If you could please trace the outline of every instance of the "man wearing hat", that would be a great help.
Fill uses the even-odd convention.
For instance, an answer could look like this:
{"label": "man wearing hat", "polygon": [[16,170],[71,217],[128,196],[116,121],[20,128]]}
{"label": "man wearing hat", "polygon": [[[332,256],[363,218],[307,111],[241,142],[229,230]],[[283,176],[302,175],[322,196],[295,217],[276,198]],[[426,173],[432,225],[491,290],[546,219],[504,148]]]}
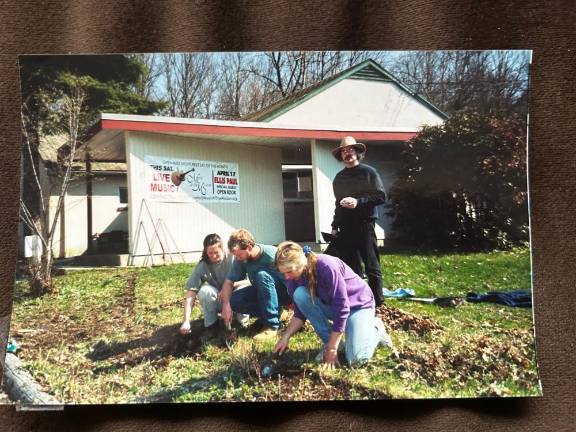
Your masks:
{"label": "man wearing hat", "polygon": [[345,167],[335,177],[333,183],[333,189],[336,200],[336,206],[332,226],[332,234],[338,237],[338,248],[340,258],[354,270],[357,274],[362,275],[362,261],[377,307],[383,303],[383,286],[379,255],[375,230],[375,222],[378,217],[377,207],[385,202],[386,195],[381,178],[376,169],[368,165],[360,163],[366,151],[366,146],[362,143],[358,143],[353,136],[346,136],[341,141],[340,146],[331,152],[337,160],[344,163]]}

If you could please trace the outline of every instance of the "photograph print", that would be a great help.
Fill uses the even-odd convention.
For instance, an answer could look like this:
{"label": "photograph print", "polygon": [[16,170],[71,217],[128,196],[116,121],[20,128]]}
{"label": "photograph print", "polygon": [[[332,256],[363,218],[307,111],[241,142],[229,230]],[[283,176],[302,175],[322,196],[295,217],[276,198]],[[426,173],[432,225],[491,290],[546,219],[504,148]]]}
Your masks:
{"label": "photograph print", "polygon": [[527,154],[528,136],[530,51],[302,51],[85,55],[20,55],[22,152],[19,248],[10,333],[7,343],[5,387],[12,402],[36,407],[77,404],[359,400],[512,397],[534,397],[542,394],[537,365],[531,261]]}

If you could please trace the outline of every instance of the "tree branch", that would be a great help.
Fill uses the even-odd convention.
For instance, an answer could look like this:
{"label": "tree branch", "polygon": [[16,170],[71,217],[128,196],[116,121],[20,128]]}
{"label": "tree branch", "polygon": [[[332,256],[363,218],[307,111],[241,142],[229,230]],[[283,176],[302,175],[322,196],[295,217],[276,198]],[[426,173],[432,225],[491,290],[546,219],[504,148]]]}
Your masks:
{"label": "tree branch", "polygon": [[32,168],[34,180],[37,188],[41,203],[40,213],[43,218],[45,214],[45,202],[42,188],[40,183],[39,176],[37,171],[35,161],[32,152],[30,141],[27,129],[26,119],[23,111],[27,106],[23,106],[21,114],[22,129],[24,138],[26,143],[27,152],[30,159],[30,164]]}

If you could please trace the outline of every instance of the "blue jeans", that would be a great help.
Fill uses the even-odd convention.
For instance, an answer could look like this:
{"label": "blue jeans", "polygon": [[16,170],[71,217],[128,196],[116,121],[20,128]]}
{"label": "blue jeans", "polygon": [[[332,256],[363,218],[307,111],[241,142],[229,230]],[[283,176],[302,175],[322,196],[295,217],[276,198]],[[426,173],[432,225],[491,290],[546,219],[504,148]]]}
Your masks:
{"label": "blue jeans", "polygon": [[248,275],[252,285],[233,291],[230,301],[231,307],[234,312],[260,317],[264,322],[265,325],[273,329],[278,329],[280,325],[280,306],[290,304],[289,297],[284,283],[266,271],[262,270]]}
{"label": "blue jeans", "polygon": [[[380,341],[380,336],[376,324],[375,310],[372,308],[356,308],[350,310],[350,314],[347,320],[344,333],[345,341],[345,348],[347,361],[351,365],[364,363],[371,359]],[[295,290],[293,297],[295,303],[299,309],[310,322],[323,343],[325,344],[329,341],[332,330],[332,326],[330,322],[333,316],[331,307],[323,302],[317,297],[312,301],[308,288],[301,286]]]}

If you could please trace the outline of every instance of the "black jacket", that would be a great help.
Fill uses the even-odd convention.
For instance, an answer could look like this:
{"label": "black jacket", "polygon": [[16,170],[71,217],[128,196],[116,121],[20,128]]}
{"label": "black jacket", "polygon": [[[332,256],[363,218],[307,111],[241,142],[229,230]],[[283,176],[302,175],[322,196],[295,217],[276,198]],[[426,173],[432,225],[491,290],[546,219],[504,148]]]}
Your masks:
{"label": "black jacket", "polygon": [[[363,222],[374,222],[378,217],[377,206],[386,202],[386,193],[380,176],[374,168],[368,165],[360,164],[352,168],[345,168],[336,175],[333,182],[333,189],[336,200],[336,206],[332,226],[333,229],[345,229],[356,225]],[[357,199],[358,203],[356,208],[350,209],[340,206],[339,201],[345,197],[352,197]]]}

